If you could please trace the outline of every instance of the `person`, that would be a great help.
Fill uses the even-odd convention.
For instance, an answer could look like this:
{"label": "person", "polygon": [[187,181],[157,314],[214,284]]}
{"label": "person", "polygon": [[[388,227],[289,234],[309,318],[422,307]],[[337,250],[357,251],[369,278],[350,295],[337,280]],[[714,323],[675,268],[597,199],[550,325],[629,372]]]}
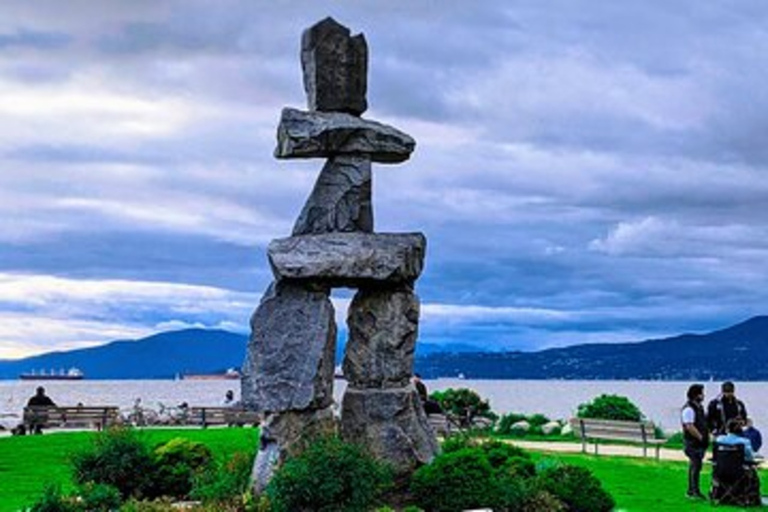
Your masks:
{"label": "person", "polygon": [[692,384],[687,391],[687,401],[681,412],[681,417],[684,439],[684,452],[689,461],[687,496],[692,499],[706,499],[700,490],[700,475],[704,458],[709,442],[709,435],[706,414],[703,406],[704,398],[704,386],[700,384]]}
{"label": "person", "polygon": [[758,429],[754,427],[752,419],[748,418],[746,422],[746,426],[743,428],[742,436],[750,440],[751,447],[754,452],[758,452],[762,445],[762,437],[761,433]]}
{"label": "person", "polygon": [[[56,407],[56,405],[50,397],[46,395],[44,387],[40,386],[36,388],[36,394],[29,399],[27,403],[27,407]],[[29,426],[32,433],[37,434],[42,434],[42,428],[47,422],[48,416],[44,413],[40,413],[35,415]]]}
{"label": "person", "polygon": [[743,428],[740,420],[736,418],[733,419],[729,420],[726,426],[726,434],[720,435],[715,438],[715,443],[722,445],[734,446],[739,444],[744,445],[744,458],[746,462],[754,463],[755,459],[750,440],[743,436]]}
{"label": "person", "polygon": [[707,415],[710,432],[715,436],[726,434],[726,426],[729,420],[734,419],[739,419],[744,424],[748,418],[746,407],[742,401],[736,398],[735,393],[735,387],[734,383],[730,381],[722,382],[720,394],[708,404]]}
{"label": "person", "polygon": [[424,410],[427,415],[432,414],[442,414],[443,412],[442,408],[437,401],[429,398],[427,387],[421,379],[420,375],[417,373],[413,376],[412,380],[420,399]]}
{"label": "person", "polygon": [[726,425],[726,434],[720,435],[715,439],[715,443],[729,446],[744,445],[744,461],[748,464],[745,466],[746,484],[741,489],[743,494],[741,503],[745,505],[760,504],[760,483],[755,464],[755,459],[750,440],[743,436],[743,430],[741,418],[731,418]]}
{"label": "person", "polygon": [[234,391],[232,390],[227,390],[225,394],[225,398],[222,402],[222,406],[225,407],[233,407],[237,404],[236,403],[234,396]]}

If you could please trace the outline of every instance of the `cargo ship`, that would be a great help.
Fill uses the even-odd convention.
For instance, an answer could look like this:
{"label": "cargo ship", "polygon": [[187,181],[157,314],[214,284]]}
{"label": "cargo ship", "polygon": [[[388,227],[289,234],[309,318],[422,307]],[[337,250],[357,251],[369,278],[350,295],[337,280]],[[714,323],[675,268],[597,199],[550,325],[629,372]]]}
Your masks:
{"label": "cargo ship", "polygon": [[84,373],[79,369],[74,367],[65,372],[62,368],[58,373],[53,370],[47,373],[43,370],[37,372],[33,371],[20,374],[19,377],[22,380],[82,380],[84,377]]}
{"label": "cargo ship", "polygon": [[237,370],[230,368],[225,372],[221,373],[203,374],[183,374],[179,375],[179,380],[235,380],[240,379],[240,374]]}

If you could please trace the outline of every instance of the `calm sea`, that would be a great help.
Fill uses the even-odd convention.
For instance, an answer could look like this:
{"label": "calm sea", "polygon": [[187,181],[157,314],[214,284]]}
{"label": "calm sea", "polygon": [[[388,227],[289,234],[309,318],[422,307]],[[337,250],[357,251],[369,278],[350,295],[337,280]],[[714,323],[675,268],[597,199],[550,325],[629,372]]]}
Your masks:
{"label": "calm sea", "polygon": [[[469,387],[489,400],[494,411],[499,413],[518,412],[527,414],[542,413],[552,418],[564,419],[572,416],[579,405],[603,393],[617,394],[629,397],[652,420],[668,431],[679,430],[678,416],[689,382],[647,381],[500,380],[476,380],[438,379],[425,382],[431,391],[453,387]],[[49,394],[58,404],[73,405],[79,402],[88,405],[116,405],[125,410],[130,409],[136,398],[141,398],[143,405],[157,409],[159,402],[170,407],[186,401],[190,405],[220,405],[226,390],[231,389],[239,396],[239,385],[237,381],[215,380],[211,381],[175,380],[83,380],[79,381],[52,381],[43,383]],[[32,381],[0,381],[0,423],[6,426],[16,423],[25,403],[40,383]],[[768,382],[737,382],[737,394],[745,403],[758,428],[768,430]],[[719,392],[719,382],[706,383],[707,401]],[[335,392],[338,401],[345,386],[345,382],[337,380]]]}

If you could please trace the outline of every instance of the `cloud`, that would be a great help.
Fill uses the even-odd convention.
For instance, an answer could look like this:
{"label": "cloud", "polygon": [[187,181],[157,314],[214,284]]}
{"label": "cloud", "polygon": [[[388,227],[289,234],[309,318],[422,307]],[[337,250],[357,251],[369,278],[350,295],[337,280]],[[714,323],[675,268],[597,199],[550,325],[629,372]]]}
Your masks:
{"label": "cloud", "polygon": [[[243,325],[271,277],[263,249],[270,239],[288,234],[323,161],[276,161],[272,157],[280,108],[305,104],[298,53],[301,30],[329,14],[366,36],[371,51],[367,118],[385,121],[415,136],[418,145],[412,159],[400,166],[374,166],[374,202],[377,231],[424,231],[429,239],[426,270],[416,286],[424,304],[423,339],[458,341],[465,337],[493,346],[514,348],[715,328],[766,311],[768,292],[762,290],[768,210],[768,151],[760,137],[768,126],[768,96],[763,91],[768,72],[762,58],[768,9],[759,2],[745,2],[736,12],[728,5],[649,2],[620,6],[582,2],[484,2],[469,9],[459,1],[404,3],[230,2],[223,6],[202,2],[7,2],[0,9],[0,144],[0,273],[30,295],[7,297],[0,314],[35,314],[63,326],[72,319],[71,337],[59,336],[61,345],[108,338],[94,332],[142,331],[179,325]],[[18,346],[40,347],[30,331],[13,337]],[[349,298],[341,293],[337,301],[340,321]],[[82,285],[85,296],[65,291]]]}

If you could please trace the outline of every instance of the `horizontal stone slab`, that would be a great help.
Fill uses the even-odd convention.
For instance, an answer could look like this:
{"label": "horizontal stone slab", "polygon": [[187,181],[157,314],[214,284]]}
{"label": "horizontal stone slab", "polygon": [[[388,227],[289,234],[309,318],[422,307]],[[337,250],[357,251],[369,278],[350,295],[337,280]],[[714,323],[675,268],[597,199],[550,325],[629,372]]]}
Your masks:
{"label": "horizontal stone slab", "polygon": [[405,161],[409,158],[415,147],[415,140],[408,135],[390,126],[364,119],[348,114],[336,112],[306,112],[290,108],[283,108],[277,135],[278,144],[274,154],[276,158],[325,158],[337,155],[352,154],[369,156],[372,162],[387,163],[396,163]]}
{"label": "horizontal stone slab", "polygon": [[420,233],[329,233],[314,235],[305,235],[273,240],[268,246],[268,258],[276,279],[309,280],[330,286],[342,286],[357,287],[379,283],[410,283],[416,280],[422,271],[426,247],[426,237]]}

